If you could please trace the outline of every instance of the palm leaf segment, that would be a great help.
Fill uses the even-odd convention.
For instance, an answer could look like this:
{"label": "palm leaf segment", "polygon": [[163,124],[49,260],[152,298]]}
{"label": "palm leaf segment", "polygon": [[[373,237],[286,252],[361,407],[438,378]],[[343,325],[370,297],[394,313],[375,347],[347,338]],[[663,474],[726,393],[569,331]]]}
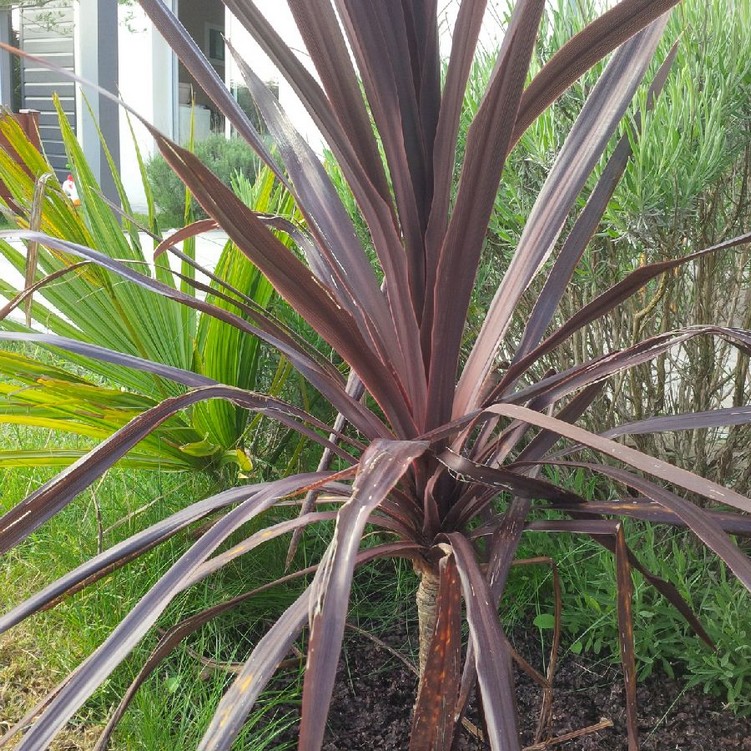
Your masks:
{"label": "palm leaf segment", "polygon": [[[751,526],[741,515],[702,511],[654,479],[735,509],[751,510],[749,498],[574,425],[599,393],[604,379],[694,336],[717,335],[751,353],[751,334],[740,330],[699,327],[666,334],[561,373],[533,376],[538,358],[590,321],[604,314],[665,269],[645,266],[544,339],[558,302],[628,160],[629,142],[623,139],[551,267],[544,291],[509,368],[499,379],[494,371],[518,301],[551,256],[570,213],[646,72],[675,0],[623,0],[567,43],[529,82],[528,73],[544,1],[520,0],[515,5],[483,100],[468,132],[465,159],[454,191],[455,159],[461,104],[486,4],[480,0],[462,1],[443,86],[441,82],[436,3],[429,0],[289,0],[317,75],[311,74],[252,2],[225,0],[226,5],[275,63],[307,108],[339,164],[371,237],[364,247],[333,183],[264,84],[240,58],[237,62],[276,143],[282,169],[190,37],[160,0],[140,2],[191,73],[294,196],[308,232],[293,231],[302,256],[295,255],[192,155],[151,128],[161,151],[204,208],[292,306],[352,369],[347,383],[326,358],[258,309],[247,320],[143,277],[82,246],[59,245],[59,249],[100,264],[140,285],[256,334],[280,350],[341,414],[334,431],[279,401],[213,385],[151,409],[0,520],[0,541],[4,548],[24,538],[185,401],[221,396],[302,429],[352,468],[337,476],[327,470],[235,492],[196,509],[192,519],[220,506],[233,508],[192,547],[118,629],[60,688],[18,748],[40,750],[131,648],[176,593],[262,541],[256,536],[213,559],[212,552],[238,526],[284,496],[312,491],[298,520],[267,531],[271,537],[328,517],[312,510],[320,487],[342,497],[334,538],[310,586],[262,639],[222,702],[200,749],[229,749],[255,699],[306,623],[311,625],[299,749],[320,749],[354,566],[377,555],[407,555],[438,598],[426,637],[442,653],[425,660],[412,748],[451,748],[451,722],[428,720],[438,701],[459,716],[475,683],[482,696],[488,739],[493,749],[519,749],[511,691],[511,651],[496,611],[520,536],[526,527],[591,534],[616,555],[622,654],[626,670],[630,749],[637,749],[630,571],[636,567],[705,635],[674,587],[648,574],[625,544],[622,525],[602,514],[653,518],[689,527],[750,587],[751,564],[726,533],[747,533]],[[536,203],[476,341],[463,343],[464,328],[488,222],[507,156],[528,126],[585,71],[610,53],[614,53],[567,139]],[[589,468],[634,489],[640,497],[632,503],[593,504],[535,474],[541,463],[566,464],[565,455],[550,453],[560,437],[614,459],[619,466],[588,464]],[[190,521],[174,520],[93,562],[2,618],[5,629],[29,612],[137,555]],[[166,636],[145,668],[147,675],[174,645],[230,603],[190,618]],[[465,598],[471,645],[462,672],[459,665],[457,587]],[[679,416],[679,429],[749,418],[736,412]],[[568,522],[527,521],[538,500],[570,515]],[[358,552],[366,522],[384,531],[391,542]],[[666,429],[658,418],[633,425],[638,432]],[[654,78],[651,95],[659,94],[670,59]],[[746,241],[746,236],[706,251],[710,253]]]}

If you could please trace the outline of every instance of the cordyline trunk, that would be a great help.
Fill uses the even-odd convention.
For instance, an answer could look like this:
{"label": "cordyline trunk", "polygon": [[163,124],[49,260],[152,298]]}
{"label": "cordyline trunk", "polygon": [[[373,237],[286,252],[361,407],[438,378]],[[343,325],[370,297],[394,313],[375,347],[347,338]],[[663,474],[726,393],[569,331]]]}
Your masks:
{"label": "cordyline trunk", "polygon": [[423,677],[437,618],[437,601],[439,586],[439,578],[436,570],[432,567],[426,565],[417,569],[420,580],[416,596],[416,600],[418,616],[419,658],[419,675],[421,683]]}

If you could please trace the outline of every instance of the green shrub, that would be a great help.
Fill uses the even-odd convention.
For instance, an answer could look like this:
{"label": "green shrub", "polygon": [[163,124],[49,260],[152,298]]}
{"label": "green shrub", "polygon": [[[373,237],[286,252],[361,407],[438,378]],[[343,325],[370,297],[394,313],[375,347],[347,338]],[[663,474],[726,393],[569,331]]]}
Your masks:
{"label": "green shrub", "polygon": [[[196,143],[194,149],[196,156],[228,187],[233,179],[238,173],[252,182],[259,171],[261,161],[246,142],[236,137],[227,138],[220,134],[212,134],[206,139]],[[182,226],[184,222],[185,208],[185,186],[160,154],[156,154],[146,162],[146,170],[159,214],[160,225],[163,229]],[[206,217],[199,206],[194,206],[195,217]]]}

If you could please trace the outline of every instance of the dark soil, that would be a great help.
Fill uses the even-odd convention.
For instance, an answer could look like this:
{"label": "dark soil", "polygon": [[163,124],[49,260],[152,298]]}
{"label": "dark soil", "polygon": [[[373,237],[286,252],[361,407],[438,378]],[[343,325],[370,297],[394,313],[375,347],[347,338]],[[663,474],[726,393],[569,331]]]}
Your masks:
{"label": "dark soil", "polygon": [[[405,751],[408,747],[410,717],[416,690],[416,677],[395,656],[365,637],[350,633],[339,666],[324,751],[354,751],[361,750]],[[721,701],[698,690],[684,691],[681,682],[654,674],[638,688],[641,751],[751,751],[751,718],[739,718],[724,710]],[[556,675],[551,735],[555,737],[591,726],[605,719],[612,721],[613,727],[549,746],[554,751],[623,751],[627,750],[624,691],[619,668],[603,661],[569,653],[561,659]],[[532,745],[540,703],[540,690],[523,673],[517,673],[517,700],[522,726],[523,745]],[[454,744],[454,751],[483,751],[490,747],[463,729]],[[530,660],[539,659],[539,648],[516,644],[516,648]],[[392,646],[406,643],[404,635],[391,634],[386,638]]]}

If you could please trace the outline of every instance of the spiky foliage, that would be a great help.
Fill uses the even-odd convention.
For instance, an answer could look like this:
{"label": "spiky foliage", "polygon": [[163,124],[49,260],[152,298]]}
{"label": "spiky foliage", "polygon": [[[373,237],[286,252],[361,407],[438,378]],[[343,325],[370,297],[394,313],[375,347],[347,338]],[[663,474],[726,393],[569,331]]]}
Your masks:
{"label": "spiky foliage", "polygon": [[[271,384],[274,370],[279,366],[273,394],[284,384],[285,364],[267,357],[258,338],[188,307],[155,295],[79,259],[29,241],[26,247],[0,240],[0,254],[21,273],[26,272],[26,291],[0,279],[0,294],[9,300],[0,310],[0,341],[9,338],[46,346],[60,344],[57,355],[68,364],[68,369],[51,365],[30,352],[16,353],[0,350],[0,422],[42,427],[97,440],[108,437],[136,415],[189,387],[220,382],[249,389]],[[212,221],[199,221],[166,238],[158,234],[152,207],[149,217],[150,232],[136,225],[118,173],[114,171],[123,211],[113,209],[103,196],[62,109],[57,108],[62,136],[81,199],[76,207],[64,195],[48,162],[11,118],[0,121],[0,132],[14,152],[0,151],[0,178],[10,189],[10,199],[5,210],[12,222],[67,241],[94,247],[143,274],[149,274],[170,287],[194,295],[198,292],[183,279],[195,279],[195,238],[217,226]],[[124,460],[129,466],[165,470],[198,469],[230,463],[247,472],[252,466],[247,449],[248,412],[216,400],[170,419]],[[201,290],[216,305],[227,309],[234,297],[266,310],[276,299],[266,277],[231,243],[218,243],[216,269],[223,281],[207,279]],[[288,194],[265,169],[253,183],[239,178],[235,185],[242,200],[271,217],[295,219],[295,209]],[[9,448],[0,451],[0,467],[28,465],[65,466],[86,452],[82,449],[49,449],[45,452]],[[93,345],[164,364],[162,374],[135,371],[116,359],[98,360],[89,357]],[[194,373],[182,382],[168,375],[171,367]],[[8,316],[23,305],[27,312],[26,326]],[[180,265],[166,261],[170,252],[179,257]]]}
{"label": "spiky foliage", "polygon": [[[751,510],[751,500],[691,473],[576,425],[611,375],[647,361],[694,336],[718,336],[751,351],[751,333],[708,325],[670,332],[557,373],[536,374],[535,364],[545,353],[608,312],[655,277],[700,256],[738,245],[749,238],[735,239],[685,258],[641,267],[551,331],[554,312],[628,158],[630,141],[622,138],[572,228],[558,245],[565,222],[644,76],[675,0],[624,0],[566,43],[529,82],[528,71],[544,0],[517,1],[486,90],[469,132],[458,186],[454,182],[456,140],[463,94],[485,8],[483,0],[462,1],[444,83],[441,79],[435,0],[289,0],[317,74],[313,77],[252,2],[225,0],[225,4],[271,57],[306,105],[341,167],[370,235],[364,248],[322,165],[251,68],[238,62],[285,165],[281,168],[186,32],[160,0],[140,1],[195,78],[293,194],[309,233],[288,226],[306,261],[289,252],[257,217],[190,154],[152,129],[162,153],[205,208],[307,323],[350,367],[348,380],[319,352],[260,310],[248,310],[252,323],[141,276],[117,261],[78,245],[45,239],[50,246],[94,261],[136,283],[252,331],[279,348],[342,415],[333,430],[279,400],[219,385],[191,391],[145,412],[62,475],[37,490],[0,520],[0,544],[4,550],[25,538],[171,413],[208,398],[223,398],[274,417],[316,438],[344,466],[233,489],[194,505],[90,561],[3,617],[3,629],[211,512],[217,518],[107,639],[57,690],[18,747],[41,750],[160,617],[176,594],[268,539],[331,518],[331,503],[337,508],[334,535],[310,585],[260,640],[223,699],[199,747],[203,751],[229,748],[251,707],[305,627],[309,627],[299,749],[318,749],[322,746],[354,568],[379,556],[409,556],[422,578],[419,589],[421,674],[410,749],[450,749],[456,723],[475,688],[481,697],[488,745],[500,751],[520,749],[513,696],[512,649],[500,623],[497,606],[524,530],[588,533],[614,553],[617,563],[619,621],[626,680],[630,750],[637,748],[633,639],[630,614],[631,570],[637,568],[704,634],[675,587],[648,574],[626,544],[621,517],[647,518],[688,527],[751,588],[751,562],[727,534],[751,529],[745,517],[722,509]],[[543,186],[476,339],[463,343],[464,328],[481,250],[506,158],[525,130],[579,76],[611,52],[612,56],[579,114]],[[587,469],[635,491],[628,501],[587,501],[539,472],[548,463]],[[653,418],[618,428],[619,434],[748,421],[748,411],[721,411]],[[231,534],[281,499],[307,493],[301,513],[217,552]],[[509,363],[497,362],[515,310],[530,282],[544,270],[548,277]],[[181,639],[231,606],[232,600],[195,615],[167,632],[134,684],[133,691]],[[361,545],[366,526],[382,534],[379,544]],[[668,59],[652,83],[653,97],[667,76]],[[466,616],[470,643],[462,653],[461,612]],[[564,518],[539,519],[533,512],[552,508]],[[704,510],[684,497],[685,491],[709,502]],[[133,693],[129,692],[112,720],[117,720]],[[538,676],[549,698],[549,678]]]}

